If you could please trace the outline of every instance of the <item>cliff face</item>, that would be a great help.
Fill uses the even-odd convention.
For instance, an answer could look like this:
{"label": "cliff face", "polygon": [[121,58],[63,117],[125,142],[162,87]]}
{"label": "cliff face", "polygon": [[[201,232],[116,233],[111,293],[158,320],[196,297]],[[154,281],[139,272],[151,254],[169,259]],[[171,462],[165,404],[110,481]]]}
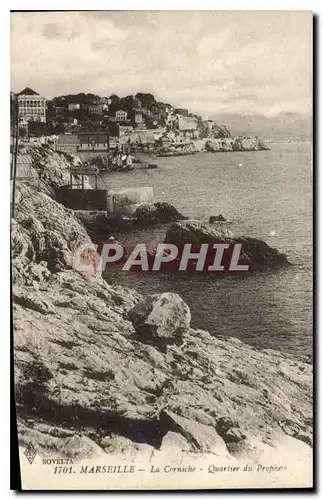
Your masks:
{"label": "cliff face", "polygon": [[80,242],[88,240],[88,234],[71,213],[50,197],[22,185],[18,189],[19,202],[12,228],[13,304],[15,379],[19,440],[22,447],[31,441],[42,456],[65,456],[77,459],[105,454],[127,455],[129,461],[135,461],[139,453],[155,457],[166,448],[195,460],[197,453],[216,453],[220,459],[257,460],[288,449],[301,459],[310,454],[312,411],[312,382],[311,365],[304,360],[293,360],[281,353],[269,350],[258,351],[234,338],[226,339],[216,338],[207,332],[190,328],[190,311],[178,295],[171,293],[145,298],[133,290],[108,285],[95,271],[96,253],[89,256],[93,271],[83,276],[72,268],[73,252]]}
{"label": "cliff face", "polygon": [[[69,185],[70,179],[70,175],[69,171],[71,166],[75,172],[82,164],[78,157],[55,151],[47,146],[30,146],[21,149],[19,153],[20,156],[28,156],[32,158],[31,176],[34,189],[47,194],[52,197],[57,197],[61,187]],[[89,189],[90,185],[88,179],[85,175],[84,178],[84,187]],[[77,174],[73,175],[73,179],[79,179]]]}

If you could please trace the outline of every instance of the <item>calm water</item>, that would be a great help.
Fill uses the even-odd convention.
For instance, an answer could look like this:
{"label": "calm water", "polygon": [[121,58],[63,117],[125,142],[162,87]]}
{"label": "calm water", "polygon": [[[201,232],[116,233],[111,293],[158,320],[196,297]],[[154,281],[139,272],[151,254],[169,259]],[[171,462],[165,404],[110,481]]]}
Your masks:
{"label": "calm water", "polygon": [[[135,288],[144,294],[172,291],[179,293],[191,308],[193,326],[207,330],[215,335],[234,336],[257,347],[278,349],[294,354],[311,354],[312,344],[312,188],[311,143],[291,143],[287,144],[271,144],[271,151],[257,152],[202,153],[192,156],[156,159],[159,169],[148,171],[136,171],[125,174],[109,174],[104,181],[113,188],[136,186],[153,186],[156,200],[172,203],[186,216],[208,220],[209,216],[221,213],[232,222],[231,229],[237,234],[245,234],[263,239],[269,244],[286,253],[294,266],[287,270],[263,273],[241,278],[228,277],[208,278],[192,275],[176,276],[141,274],[109,270],[106,275],[106,280]],[[118,235],[118,240],[125,244],[131,242],[161,240],[165,236],[166,227],[129,234]]]}

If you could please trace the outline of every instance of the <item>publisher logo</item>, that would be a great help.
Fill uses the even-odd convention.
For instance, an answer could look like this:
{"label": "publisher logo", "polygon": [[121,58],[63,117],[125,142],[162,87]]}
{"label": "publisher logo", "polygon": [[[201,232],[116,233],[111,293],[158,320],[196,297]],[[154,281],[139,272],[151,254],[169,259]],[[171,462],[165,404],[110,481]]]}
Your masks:
{"label": "publisher logo", "polygon": [[32,443],[30,442],[26,448],[24,453],[30,464],[32,464],[33,463],[35,458],[37,454],[36,450]]}

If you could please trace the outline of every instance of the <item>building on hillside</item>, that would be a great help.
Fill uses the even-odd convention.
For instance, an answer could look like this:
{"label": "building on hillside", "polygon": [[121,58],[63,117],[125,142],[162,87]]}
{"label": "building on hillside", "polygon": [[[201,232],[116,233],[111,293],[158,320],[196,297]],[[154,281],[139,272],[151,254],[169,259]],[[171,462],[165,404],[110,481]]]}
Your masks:
{"label": "building on hillside", "polygon": [[136,125],[136,130],[146,130],[147,128],[145,121],[142,121],[144,122],[138,123]]}
{"label": "building on hillside", "polygon": [[178,125],[179,131],[193,131],[197,129],[197,119],[194,117],[188,117],[180,115],[178,117]]}
{"label": "building on hillside", "polygon": [[157,123],[159,123],[160,122],[162,117],[160,113],[153,113],[152,116],[152,120]]}
{"label": "building on hillside", "polygon": [[134,97],[134,107],[138,109],[141,109],[142,108],[142,104],[140,99],[136,97]]}
{"label": "building on hillside", "polygon": [[119,145],[119,138],[114,136],[110,136],[109,139],[109,149],[118,149]]}
{"label": "building on hillside", "polygon": [[88,109],[90,113],[95,114],[101,115],[105,111],[108,109],[108,105],[107,104],[103,102],[98,102],[100,103],[94,103],[89,105]]}
{"label": "building on hillside", "polygon": [[55,106],[55,110],[56,116],[58,116],[65,113],[66,109],[66,107],[62,106]]}
{"label": "building on hillside", "polygon": [[207,127],[209,131],[211,131],[213,127],[215,124],[216,123],[212,120],[208,119],[208,120],[203,121],[203,125],[204,123]]}
{"label": "building on hillside", "polygon": [[102,97],[99,104],[102,106],[103,110],[104,111],[108,111],[109,107],[110,103],[111,105],[111,100],[106,97]]}
{"label": "building on hillside", "polygon": [[69,103],[68,106],[68,111],[72,111],[79,110],[81,109],[81,105],[78,103]]}
{"label": "building on hillside", "polygon": [[116,121],[127,121],[127,112],[123,110],[119,110],[115,113],[115,117]]}
{"label": "building on hillside", "polygon": [[77,153],[78,147],[80,143],[77,135],[75,134],[59,134],[55,145],[55,149],[66,153],[73,154]]}
{"label": "building on hillside", "polygon": [[119,137],[128,136],[133,133],[134,130],[132,126],[130,125],[118,125],[118,135]]}
{"label": "building on hillside", "polygon": [[109,136],[108,132],[103,132],[95,131],[93,132],[79,132],[77,135],[79,142],[78,151],[109,151]]}
{"label": "building on hillside", "polygon": [[19,120],[22,125],[27,125],[28,121],[38,121],[46,124],[46,99],[30,88],[27,87],[18,94],[18,114]]}
{"label": "building on hillside", "polygon": [[184,108],[175,108],[174,111],[175,114],[182,115],[186,117],[187,117],[189,113],[188,109]]}
{"label": "building on hillside", "polygon": [[162,136],[166,129],[150,129],[140,130],[136,129],[130,134],[119,137],[119,144],[122,148],[124,146],[139,145],[152,145]]}
{"label": "building on hillside", "polygon": [[152,112],[151,110],[146,108],[142,108],[141,110],[143,115],[148,118],[151,118],[153,113]]}
{"label": "building on hillside", "polygon": [[198,137],[197,123],[197,119],[195,117],[191,117],[179,115],[177,115],[177,122],[179,135],[179,139],[182,140],[187,140],[194,139]]}

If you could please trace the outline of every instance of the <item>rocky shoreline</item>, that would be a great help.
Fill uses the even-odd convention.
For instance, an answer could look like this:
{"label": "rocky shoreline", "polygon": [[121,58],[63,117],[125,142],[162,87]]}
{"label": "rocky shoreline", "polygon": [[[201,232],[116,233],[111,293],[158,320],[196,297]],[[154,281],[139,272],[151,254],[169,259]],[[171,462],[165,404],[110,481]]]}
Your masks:
{"label": "rocky shoreline", "polygon": [[[145,297],[133,290],[107,284],[96,270],[97,254],[93,251],[88,257],[92,267],[87,275],[73,270],[73,255],[79,244],[91,240],[88,232],[72,212],[56,201],[56,194],[69,176],[70,161],[63,155],[49,151],[41,155],[34,150],[34,169],[42,174],[37,187],[18,184],[15,217],[12,221],[12,265],[15,381],[19,443],[23,448],[31,441],[42,456],[79,459],[105,454],[123,456],[134,462],[140,453],[154,458],[166,448],[185,457],[214,452],[221,459],[245,459],[256,462],[288,448],[295,459],[311,453],[312,435],[312,367],[308,359],[294,359],[282,353],[271,350],[258,350],[234,338],[225,339],[213,337],[211,332],[191,329],[189,308],[177,294],[167,293]],[[174,221],[170,235],[182,238],[198,234],[201,241],[201,230],[190,221]],[[148,225],[158,221],[159,208],[141,208],[141,223]],[[202,229],[202,238],[214,238],[209,229]],[[165,212],[175,219],[181,214]],[[267,251],[272,259],[274,248]]]}
{"label": "rocky shoreline", "polygon": [[207,141],[205,145],[205,149],[206,151],[215,153],[220,152],[226,152],[230,151],[234,152],[249,151],[264,151],[270,149],[257,137],[228,137],[230,138],[216,139],[212,139]]}
{"label": "rocky shoreline", "polygon": [[[96,166],[102,173],[121,172],[128,172],[133,170],[150,169],[158,168],[158,158],[165,157],[177,157],[194,155],[198,153],[207,153],[265,151],[270,149],[259,138],[254,136],[250,137],[230,137],[216,138],[197,139],[190,142],[172,143],[162,145],[156,144],[147,146],[137,145],[125,146],[123,155],[116,151],[113,153],[103,153],[100,155],[95,155],[87,162],[92,166]],[[126,158],[130,155],[132,159],[131,164],[128,164]],[[123,160],[115,161],[117,157],[123,158]],[[147,157],[142,161],[143,155]]]}

